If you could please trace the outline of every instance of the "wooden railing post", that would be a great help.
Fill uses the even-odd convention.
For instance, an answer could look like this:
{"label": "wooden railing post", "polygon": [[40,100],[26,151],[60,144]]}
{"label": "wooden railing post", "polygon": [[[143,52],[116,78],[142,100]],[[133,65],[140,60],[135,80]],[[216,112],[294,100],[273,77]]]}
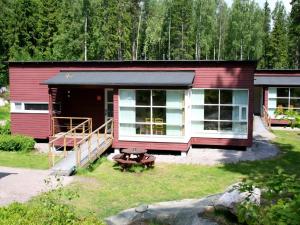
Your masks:
{"label": "wooden railing post", "polygon": [[88,139],[88,156],[90,162],[91,159],[91,140],[92,136],[91,135]]}
{"label": "wooden railing post", "polygon": [[52,136],[56,135],[55,134],[55,120],[52,116]]}
{"label": "wooden railing post", "polygon": [[64,136],[64,156],[66,159],[67,153],[66,148],[67,148],[66,144],[67,146],[66,140],[66,136]]}
{"label": "wooden railing post", "polygon": [[104,138],[106,141],[107,135],[107,124],[106,122],[105,127]]}

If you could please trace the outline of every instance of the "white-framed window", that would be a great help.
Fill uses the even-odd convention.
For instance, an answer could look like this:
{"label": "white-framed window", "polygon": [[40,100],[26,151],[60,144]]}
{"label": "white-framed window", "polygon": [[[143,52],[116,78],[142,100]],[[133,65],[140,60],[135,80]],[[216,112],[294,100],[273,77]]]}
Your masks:
{"label": "white-framed window", "polygon": [[248,89],[192,89],[191,110],[191,136],[210,136],[220,137],[215,134],[225,134],[236,136],[247,136],[248,130]]}
{"label": "white-framed window", "polygon": [[290,109],[294,109],[300,113],[300,88],[298,87],[269,87],[268,102],[268,112],[272,118],[275,118],[275,109],[280,108],[284,110]]}
{"label": "white-framed window", "polygon": [[147,89],[119,89],[119,124],[120,136],[150,136],[161,137],[163,136],[180,137],[184,136],[184,106],[185,90],[163,90],[155,89],[151,90]]}
{"label": "white-framed window", "polygon": [[105,121],[107,121],[111,119],[112,117],[113,119],[113,89],[105,89]]}
{"label": "white-framed window", "polygon": [[11,102],[11,112],[16,113],[49,113],[48,107],[48,103],[42,102]]}

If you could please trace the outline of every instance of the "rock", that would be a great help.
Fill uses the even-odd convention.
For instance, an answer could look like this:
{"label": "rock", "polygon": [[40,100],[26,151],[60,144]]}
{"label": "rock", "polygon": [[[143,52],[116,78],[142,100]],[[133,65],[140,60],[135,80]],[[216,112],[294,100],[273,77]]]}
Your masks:
{"label": "rock", "polygon": [[148,209],[148,205],[141,205],[137,207],[136,206],[135,211],[139,213],[143,213],[147,211]]}
{"label": "rock", "polygon": [[106,223],[109,225],[145,225],[149,224],[154,221],[160,224],[171,225],[217,225],[216,223],[209,220],[205,219],[200,216],[205,210],[207,206],[213,205],[216,200],[221,196],[219,195],[213,195],[206,198],[200,199],[190,199],[179,201],[162,202],[148,206],[146,211],[142,212],[137,212],[137,208],[139,208],[138,211],[142,211],[146,208],[145,205],[136,208],[130,209],[123,211],[116,215],[105,219]]}
{"label": "rock", "polygon": [[240,186],[240,182],[229,187],[226,191],[215,203],[215,208],[219,210],[224,210],[232,212],[230,213],[236,214],[237,212],[237,205],[247,199],[251,202],[258,205],[260,204],[261,194],[261,190],[258,188],[254,188],[252,192],[242,192],[239,190]]}

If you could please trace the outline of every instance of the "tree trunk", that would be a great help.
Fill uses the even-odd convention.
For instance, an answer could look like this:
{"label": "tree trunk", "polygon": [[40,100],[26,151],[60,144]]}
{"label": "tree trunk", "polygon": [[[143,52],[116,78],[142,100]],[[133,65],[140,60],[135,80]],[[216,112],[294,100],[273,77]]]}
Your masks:
{"label": "tree trunk", "polygon": [[171,55],[170,51],[172,50],[170,50],[171,46],[171,42],[170,38],[171,32],[171,16],[169,20],[168,35],[168,60],[171,60]]}

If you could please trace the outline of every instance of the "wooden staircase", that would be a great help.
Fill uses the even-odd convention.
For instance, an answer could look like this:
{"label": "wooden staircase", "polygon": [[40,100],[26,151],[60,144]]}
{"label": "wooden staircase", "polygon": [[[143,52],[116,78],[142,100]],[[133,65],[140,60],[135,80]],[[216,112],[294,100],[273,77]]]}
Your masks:
{"label": "wooden staircase", "polygon": [[[92,130],[91,121],[90,117],[83,122],[78,125],[67,132],[55,138],[49,142],[49,165],[51,168],[52,174],[59,175],[69,176],[76,172],[76,169],[87,166],[101,156],[105,151],[111,147],[113,139],[113,119],[111,119],[93,131]],[[68,149],[68,145],[71,141],[73,145],[69,151]],[[80,131],[81,136],[76,133],[77,130],[81,130]],[[64,143],[62,145],[58,145],[55,143],[60,143]]]}

